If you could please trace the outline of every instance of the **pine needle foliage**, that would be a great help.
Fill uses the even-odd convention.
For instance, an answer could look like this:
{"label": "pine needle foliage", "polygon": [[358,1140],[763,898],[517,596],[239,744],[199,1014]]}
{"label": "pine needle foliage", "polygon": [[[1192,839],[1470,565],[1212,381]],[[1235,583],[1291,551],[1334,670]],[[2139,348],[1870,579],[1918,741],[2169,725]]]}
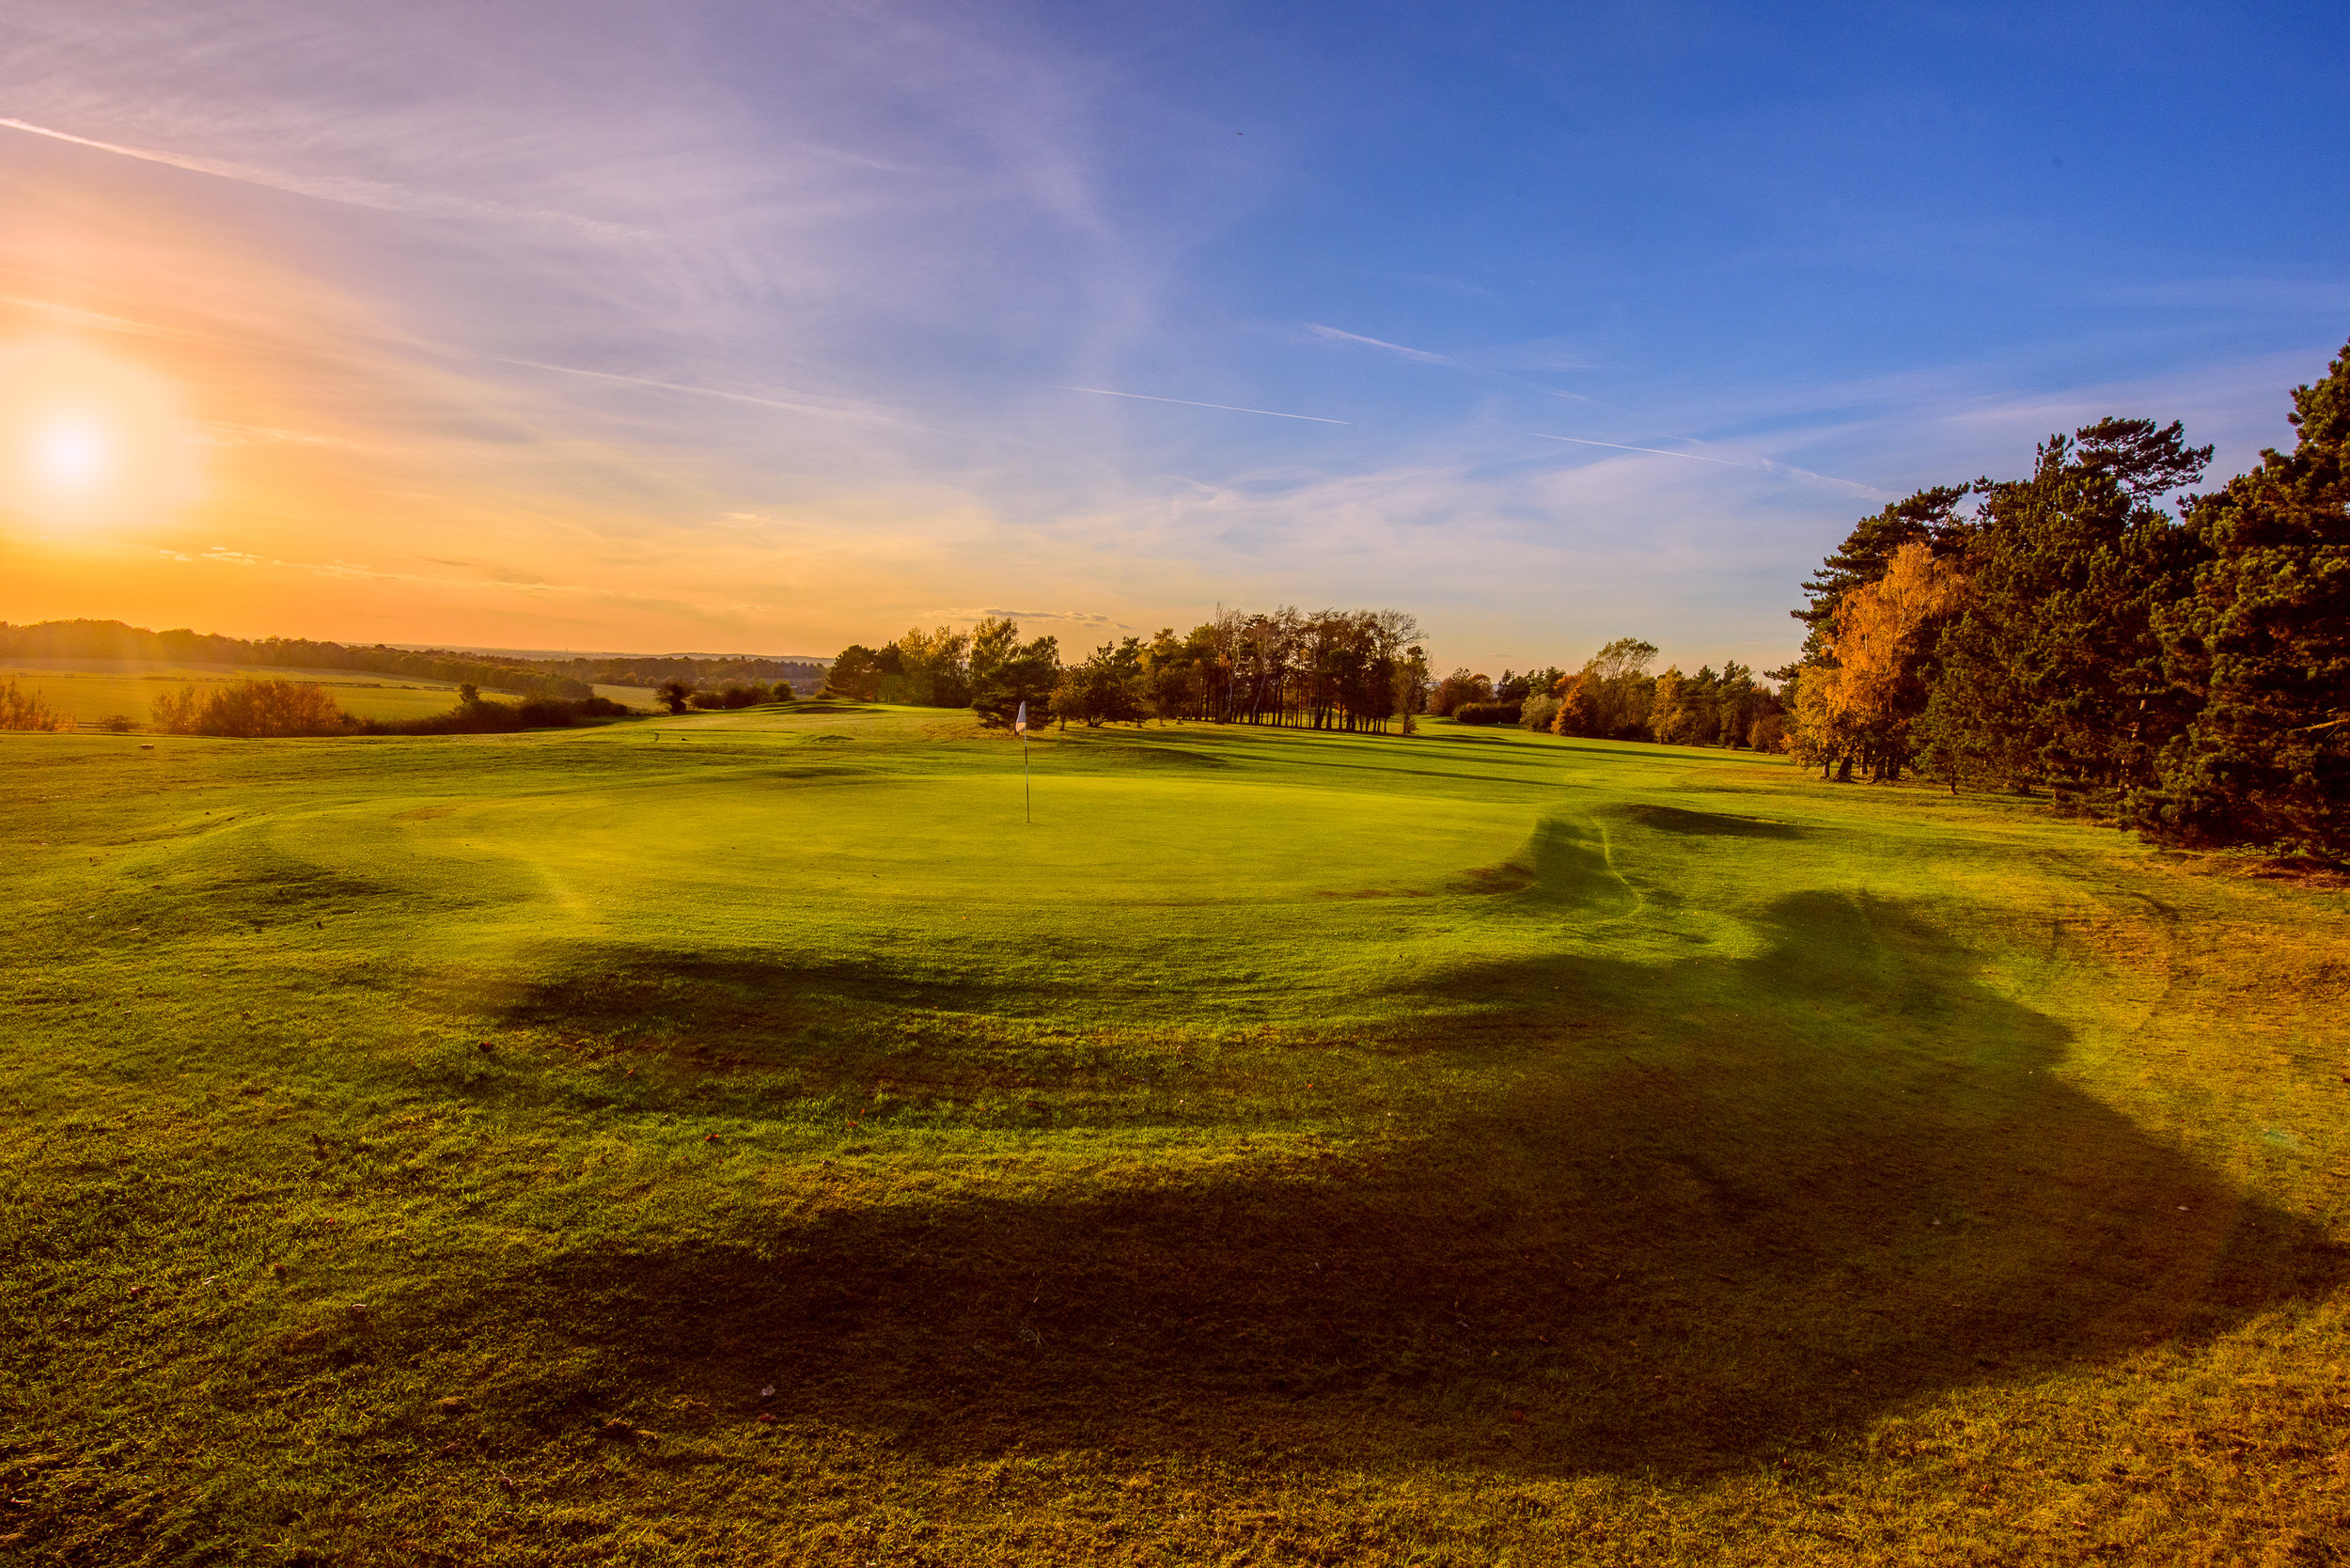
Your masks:
{"label": "pine needle foliage", "polygon": [[2266,450],[2260,467],[2190,507],[2188,525],[2203,555],[2189,594],[2159,616],[2168,675],[2200,710],[2161,752],[2158,777],[2130,801],[2134,820],[2155,833],[2203,842],[2252,842],[2334,859],[2350,857],[2350,478],[2345,478],[2345,453],[2350,451],[2350,346],[2318,384],[2295,389],[2292,420],[2300,436],[2292,455]]}

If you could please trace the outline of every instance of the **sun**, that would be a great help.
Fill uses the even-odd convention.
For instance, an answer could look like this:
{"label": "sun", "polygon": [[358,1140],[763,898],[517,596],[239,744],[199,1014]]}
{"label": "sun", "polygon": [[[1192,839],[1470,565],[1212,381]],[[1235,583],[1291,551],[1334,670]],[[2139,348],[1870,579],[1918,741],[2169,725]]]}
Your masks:
{"label": "sun", "polygon": [[60,418],[39,434],[38,460],[39,474],[52,489],[61,494],[83,494],[104,483],[112,452],[100,421],[86,416]]}
{"label": "sun", "polygon": [[0,516],[46,530],[111,528],[166,520],[186,491],[190,450],[166,384],[149,371],[69,341],[0,346]]}

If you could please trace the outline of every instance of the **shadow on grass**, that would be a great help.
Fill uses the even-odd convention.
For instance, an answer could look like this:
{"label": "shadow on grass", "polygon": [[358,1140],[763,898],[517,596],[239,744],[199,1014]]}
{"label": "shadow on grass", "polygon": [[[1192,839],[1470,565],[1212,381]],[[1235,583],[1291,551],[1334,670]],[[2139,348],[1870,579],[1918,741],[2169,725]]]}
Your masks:
{"label": "shadow on grass", "polygon": [[1804,837],[1803,830],[1794,823],[1737,815],[1696,810],[1649,804],[1633,803],[1615,808],[1612,814],[1622,816],[1656,831],[1700,837],[1763,838],[1789,839]]}
{"label": "shadow on grass", "polygon": [[1519,1027],[1456,1050],[1491,1059],[1491,1096],[1390,1141],[1223,1178],[1058,1196],[900,1201],[710,1240],[572,1249],[482,1303],[485,1313],[556,1325],[572,1374],[514,1388],[518,1417],[557,1426],[697,1397],[735,1421],[767,1412],[870,1433],[943,1458],[1075,1446],[1248,1459],[1270,1449],[1375,1467],[1450,1458],[1524,1473],[1703,1473],[1828,1435],[1964,1384],[2018,1380],[2217,1332],[2265,1308],[2333,1288],[2345,1262],[2311,1227],[2248,1197],[2050,1074],[2067,1045],[2060,1026],[1982,986],[1947,939],[1894,906],[1809,894],[1780,903],[1765,957],[1655,968],[1558,958],[1451,974],[1443,985],[1518,1001]]}
{"label": "shadow on grass", "polygon": [[[723,1058],[728,1064],[783,1070],[801,1067],[857,1034],[896,1040],[910,1011],[1001,1018],[1053,1016],[1054,998],[1001,978],[970,975],[997,954],[945,952],[915,939],[883,936],[870,957],[788,958],[760,953],[682,950],[661,958],[636,950],[591,949],[558,976],[528,986],[491,1011],[500,1026],[552,1031],[559,1039],[591,1041],[613,1051]],[[1068,939],[1048,936],[1033,944],[1047,956]]]}

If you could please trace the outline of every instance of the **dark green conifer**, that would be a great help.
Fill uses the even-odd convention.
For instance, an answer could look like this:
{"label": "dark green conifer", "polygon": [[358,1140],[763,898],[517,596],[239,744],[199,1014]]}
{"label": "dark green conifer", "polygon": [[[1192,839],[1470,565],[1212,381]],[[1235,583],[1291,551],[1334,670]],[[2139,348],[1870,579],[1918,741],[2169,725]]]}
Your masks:
{"label": "dark green conifer", "polygon": [[2346,346],[2323,381],[2294,393],[2298,441],[2291,456],[2266,450],[2261,467],[2191,505],[2188,525],[2210,557],[2195,574],[2192,592],[2161,619],[2163,639],[2173,680],[2201,698],[2201,712],[2162,755],[2159,782],[2132,797],[2134,819],[2154,833],[2195,842],[2255,844],[2339,860],[2350,856],[2350,478],[2345,478],[2345,451],[2350,449],[2350,346]]}
{"label": "dark green conifer", "polygon": [[2200,474],[2213,448],[2186,447],[2181,425],[2108,418],[2042,444],[2032,477],[2019,481],[1978,481],[1981,510],[1966,536],[1964,566],[1970,582],[1970,605],[1940,640],[1941,666],[1920,734],[1936,772],[2022,784],[2035,781],[2101,792],[2148,782],[2160,748],[2185,727],[2191,700],[2170,681],[2154,619],[2157,609],[2185,592],[2201,548],[2194,535],[2157,508],[2157,497]]}

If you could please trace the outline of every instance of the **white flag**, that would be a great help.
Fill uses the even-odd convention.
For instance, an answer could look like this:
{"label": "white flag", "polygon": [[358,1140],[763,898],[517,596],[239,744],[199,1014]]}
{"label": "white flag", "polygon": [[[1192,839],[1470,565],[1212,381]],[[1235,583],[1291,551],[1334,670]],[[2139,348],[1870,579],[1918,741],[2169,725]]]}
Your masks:
{"label": "white flag", "polygon": [[1014,725],[1015,733],[1024,736],[1026,729],[1026,705],[1025,699],[1020,702]]}

